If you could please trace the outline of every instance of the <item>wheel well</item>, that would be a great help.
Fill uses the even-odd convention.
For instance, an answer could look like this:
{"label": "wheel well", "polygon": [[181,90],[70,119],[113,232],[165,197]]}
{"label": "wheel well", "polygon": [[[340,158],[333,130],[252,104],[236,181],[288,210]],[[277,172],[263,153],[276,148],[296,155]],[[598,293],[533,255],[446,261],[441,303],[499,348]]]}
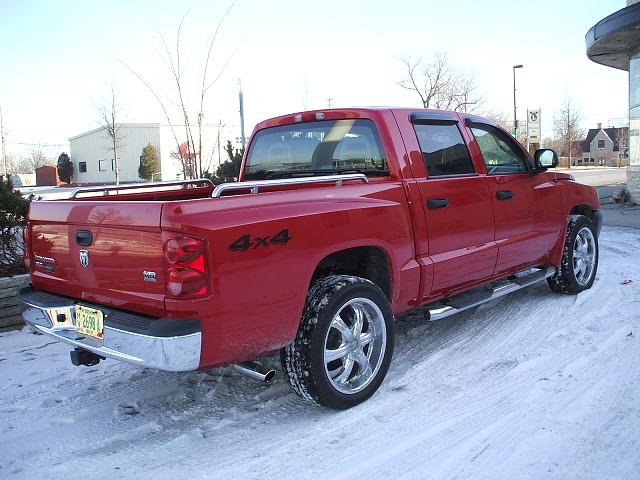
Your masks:
{"label": "wheel well", "polygon": [[594,210],[590,206],[586,204],[580,204],[582,205],[577,205],[572,208],[570,215],[583,215],[589,218],[595,223],[596,219],[594,214]]}
{"label": "wheel well", "polygon": [[318,279],[330,275],[351,275],[361,277],[370,280],[375,284],[384,292],[388,299],[391,299],[392,279],[390,264],[386,253],[380,248],[367,246],[369,247],[355,247],[335,252],[326,257],[319,263],[314,272],[311,281],[311,285]]}

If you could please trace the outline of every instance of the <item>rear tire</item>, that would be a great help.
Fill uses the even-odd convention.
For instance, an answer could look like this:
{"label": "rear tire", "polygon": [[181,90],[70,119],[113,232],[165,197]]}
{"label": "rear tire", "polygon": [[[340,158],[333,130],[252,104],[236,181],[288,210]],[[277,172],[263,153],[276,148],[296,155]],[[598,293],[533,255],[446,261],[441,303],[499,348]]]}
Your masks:
{"label": "rear tire", "polygon": [[576,294],[592,287],[595,278],[598,266],[599,254],[598,239],[593,222],[588,217],[581,215],[571,215],[569,219],[560,269],[555,276],[548,278],[548,284],[554,292],[566,294]]}
{"label": "rear tire", "polygon": [[379,287],[368,280],[355,276],[337,275],[319,279],[310,289],[299,329],[295,341],[281,350],[281,361],[283,368],[294,391],[303,398],[333,409],[347,409],[364,401],[374,394],[381,384],[387,372],[392,358],[394,342],[394,324],[389,301]]}

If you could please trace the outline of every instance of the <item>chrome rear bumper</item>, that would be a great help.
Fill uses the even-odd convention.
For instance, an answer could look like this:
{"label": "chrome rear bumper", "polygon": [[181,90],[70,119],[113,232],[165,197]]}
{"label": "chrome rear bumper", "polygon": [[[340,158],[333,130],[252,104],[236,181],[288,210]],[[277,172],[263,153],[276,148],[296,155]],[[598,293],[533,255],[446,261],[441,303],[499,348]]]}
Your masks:
{"label": "chrome rear bumper", "polygon": [[73,346],[87,350],[104,357],[168,371],[191,371],[199,368],[201,349],[201,334],[199,321],[163,318],[157,319],[127,313],[98,305],[82,304],[99,309],[105,313],[104,336],[103,342],[77,334],[75,323],[75,308],[78,301],[44,292],[34,291],[30,286],[19,290],[18,298],[24,304],[23,317],[28,324],[41,332]]}

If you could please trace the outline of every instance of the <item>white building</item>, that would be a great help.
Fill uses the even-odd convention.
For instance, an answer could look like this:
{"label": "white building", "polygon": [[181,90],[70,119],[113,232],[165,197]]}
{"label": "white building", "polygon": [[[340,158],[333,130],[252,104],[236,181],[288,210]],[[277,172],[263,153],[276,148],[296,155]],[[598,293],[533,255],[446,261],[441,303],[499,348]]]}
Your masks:
{"label": "white building", "polygon": [[[143,149],[150,144],[157,148],[159,163],[159,170],[153,179],[166,181],[184,178],[181,163],[176,156],[177,147],[176,136],[181,144],[185,126],[170,126],[157,123],[124,123],[119,125],[118,165],[120,182],[124,183],[142,181],[137,174]],[[69,138],[71,159],[74,165],[73,182],[77,184],[98,183],[111,183],[115,181],[115,163],[113,159],[112,142],[104,126]],[[227,140],[231,140],[235,149],[240,147],[240,138],[234,127],[222,126],[204,126],[203,131],[203,168],[214,172],[220,160],[225,161],[227,156],[223,149]],[[197,142],[197,126],[192,132]]]}

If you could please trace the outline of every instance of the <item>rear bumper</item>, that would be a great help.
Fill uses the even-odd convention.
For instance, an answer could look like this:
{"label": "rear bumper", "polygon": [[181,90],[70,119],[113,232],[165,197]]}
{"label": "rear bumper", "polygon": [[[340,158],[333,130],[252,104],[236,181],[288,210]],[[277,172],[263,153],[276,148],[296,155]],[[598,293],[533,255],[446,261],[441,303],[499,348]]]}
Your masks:
{"label": "rear bumper", "polygon": [[[101,356],[148,367],[169,371],[190,371],[199,369],[202,339],[199,321],[166,318],[156,319],[75,300],[25,287],[19,291],[18,297],[23,305],[23,315],[25,322],[41,332],[73,346],[87,350]],[[103,342],[79,335],[75,326],[75,308],[78,303],[100,309],[105,314]],[[60,318],[65,323],[60,327]]]}

